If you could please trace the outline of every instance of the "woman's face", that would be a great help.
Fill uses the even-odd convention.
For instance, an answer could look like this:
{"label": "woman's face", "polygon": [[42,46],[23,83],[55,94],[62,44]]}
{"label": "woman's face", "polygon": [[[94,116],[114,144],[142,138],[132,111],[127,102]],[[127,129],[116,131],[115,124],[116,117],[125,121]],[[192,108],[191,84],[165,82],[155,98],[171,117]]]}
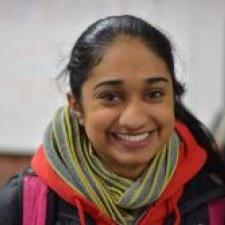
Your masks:
{"label": "woman's face", "polygon": [[124,37],[120,37],[106,49],[102,60],[91,72],[89,77],[82,86],[82,111],[78,110],[78,116],[86,131],[88,137],[93,147],[95,153],[101,160],[105,166],[109,170],[119,175],[127,178],[134,179],[145,169],[157,152],[159,152],[168,141],[174,128],[174,111],[173,88],[170,74],[164,61],[160,58],[143,43],[139,39]]}

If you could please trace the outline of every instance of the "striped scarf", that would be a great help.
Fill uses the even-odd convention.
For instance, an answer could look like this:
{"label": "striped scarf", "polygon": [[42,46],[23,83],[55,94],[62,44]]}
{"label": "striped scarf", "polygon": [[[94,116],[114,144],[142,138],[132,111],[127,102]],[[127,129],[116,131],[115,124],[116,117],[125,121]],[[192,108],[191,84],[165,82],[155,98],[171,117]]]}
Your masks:
{"label": "striped scarf", "polygon": [[155,202],[160,196],[169,182],[176,168],[178,158],[178,154],[179,139],[175,132],[169,142],[154,158],[152,162],[139,178],[134,181],[119,176],[107,170],[102,163],[96,156],[89,141],[88,140],[83,127],[79,125],[75,115],[71,114],[68,107],[62,107],[56,112],[55,116],[48,126],[44,138],[44,147],[47,158],[49,162],[59,176],[75,191],[84,196],[91,201],[107,215],[113,219],[118,223],[122,225],[133,224],[148,206]]}

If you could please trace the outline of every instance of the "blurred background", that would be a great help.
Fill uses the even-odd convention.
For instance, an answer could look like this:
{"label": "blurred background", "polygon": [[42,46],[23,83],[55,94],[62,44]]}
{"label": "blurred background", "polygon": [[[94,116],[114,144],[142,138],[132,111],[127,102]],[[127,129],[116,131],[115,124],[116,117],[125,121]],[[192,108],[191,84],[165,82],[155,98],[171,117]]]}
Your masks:
{"label": "blurred background", "polygon": [[52,115],[58,106],[65,104],[66,100],[63,92],[56,86],[55,79],[67,62],[69,53],[75,41],[82,31],[91,23],[98,19],[109,15],[128,14],[139,16],[156,26],[166,33],[173,43],[175,51],[177,75],[182,82],[186,83],[187,91],[185,101],[189,108],[212,130],[218,127],[220,116],[225,109],[225,68],[224,64],[225,56],[225,0],[219,0],[125,0],[23,0],[0,0],[0,137],[0,187],[17,170],[29,164],[30,158],[37,147],[42,141],[44,130]]}

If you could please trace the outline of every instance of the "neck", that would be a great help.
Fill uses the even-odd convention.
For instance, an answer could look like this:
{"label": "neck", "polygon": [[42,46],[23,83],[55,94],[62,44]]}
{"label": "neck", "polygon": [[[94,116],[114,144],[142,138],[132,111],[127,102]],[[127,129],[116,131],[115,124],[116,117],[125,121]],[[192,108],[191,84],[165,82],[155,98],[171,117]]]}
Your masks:
{"label": "neck", "polygon": [[121,167],[118,167],[118,165],[115,169],[114,167],[112,168],[108,167],[105,165],[107,169],[108,170],[114,173],[119,176],[127,179],[134,180],[138,178],[145,170],[148,164],[143,164],[145,165],[131,165],[129,166],[121,165]]}

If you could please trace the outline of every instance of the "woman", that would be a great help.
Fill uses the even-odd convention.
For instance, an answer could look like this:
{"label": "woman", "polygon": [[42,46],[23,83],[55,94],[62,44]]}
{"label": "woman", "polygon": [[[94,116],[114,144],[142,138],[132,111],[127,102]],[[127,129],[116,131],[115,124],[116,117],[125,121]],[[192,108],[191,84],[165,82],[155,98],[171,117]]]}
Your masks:
{"label": "woman", "polygon": [[[68,74],[71,91],[68,95],[69,105],[59,109],[50,123],[45,134],[43,144],[38,150],[32,161],[32,168],[37,179],[41,181],[51,197],[44,209],[45,218],[45,224],[96,224],[100,225],[117,224],[159,225],[170,224],[183,224],[187,225],[200,224],[220,224],[214,222],[209,208],[212,202],[222,202],[225,194],[223,182],[224,180],[223,165],[217,153],[216,145],[212,137],[207,130],[184,106],[181,99],[184,89],[175,76],[173,53],[170,42],[160,31],[141,19],[129,15],[109,17],[98,21],[90,26],[79,38],[72,50],[70,60],[64,72]],[[16,224],[9,213],[15,211],[15,202],[18,178],[14,178],[3,191],[0,199],[1,220],[0,224]],[[23,203],[23,220],[27,211],[27,205]],[[33,194],[40,196],[40,191],[37,195],[34,184]],[[31,207],[35,210],[36,205],[31,203]],[[25,187],[22,194],[27,195]],[[30,218],[30,224],[42,224],[34,223]],[[216,179],[211,178],[212,173]]]}

